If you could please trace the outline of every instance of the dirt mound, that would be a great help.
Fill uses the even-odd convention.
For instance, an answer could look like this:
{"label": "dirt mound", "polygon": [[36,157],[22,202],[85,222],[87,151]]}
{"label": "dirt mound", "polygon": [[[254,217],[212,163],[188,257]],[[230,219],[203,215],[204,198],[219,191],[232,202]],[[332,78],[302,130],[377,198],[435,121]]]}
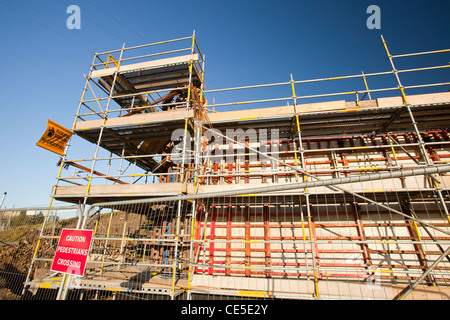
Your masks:
{"label": "dirt mound", "polygon": [[2,242],[0,245],[0,300],[11,300],[20,299],[21,294],[28,269],[30,265],[33,252],[33,244],[26,240],[20,241],[21,242],[7,244]]}

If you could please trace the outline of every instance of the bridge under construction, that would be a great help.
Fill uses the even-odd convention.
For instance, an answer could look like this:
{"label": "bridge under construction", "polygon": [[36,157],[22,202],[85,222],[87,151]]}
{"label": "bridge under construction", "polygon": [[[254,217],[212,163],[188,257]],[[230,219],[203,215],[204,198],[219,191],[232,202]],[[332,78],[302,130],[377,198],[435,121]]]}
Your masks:
{"label": "bridge under construction", "polygon": [[[449,64],[399,70],[395,61],[420,56],[432,62],[435,55],[449,55],[450,50],[443,50],[391,55],[383,38],[389,71],[307,80],[295,80],[292,74],[285,82],[207,90],[205,86],[205,60],[194,32],[193,36],[94,54],[71,130],[74,134],[64,149],[49,208],[41,208],[44,218],[39,223],[20,295],[29,299],[56,297],[60,299],[217,299],[225,298],[328,299],[448,299],[450,295],[450,188],[450,93],[446,82],[407,85],[402,79],[420,79],[422,73],[440,73],[448,78]],[[84,275],[80,277],[50,271],[62,228],[93,229],[93,238]],[[20,211],[2,210],[0,241],[15,227],[5,223]],[[370,83],[384,79],[395,86],[372,89]],[[324,92],[328,87],[339,87],[348,82],[352,88],[342,92]],[[310,84],[324,89],[320,93],[304,94]],[[52,207],[53,200],[67,202],[67,207]],[[80,138],[86,141],[88,147],[76,148]]]}

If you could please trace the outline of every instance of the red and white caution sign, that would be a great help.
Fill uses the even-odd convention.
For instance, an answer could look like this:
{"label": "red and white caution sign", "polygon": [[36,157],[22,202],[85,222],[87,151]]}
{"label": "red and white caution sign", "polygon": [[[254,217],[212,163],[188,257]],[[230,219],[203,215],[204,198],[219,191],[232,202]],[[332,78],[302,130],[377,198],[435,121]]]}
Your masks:
{"label": "red and white caution sign", "polygon": [[71,275],[83,277],[86,265],[86,264],[90,249],[93,236],[93,230],[63,229],[59,241],[53,261],[51,269],[52,271],[65,273]]}

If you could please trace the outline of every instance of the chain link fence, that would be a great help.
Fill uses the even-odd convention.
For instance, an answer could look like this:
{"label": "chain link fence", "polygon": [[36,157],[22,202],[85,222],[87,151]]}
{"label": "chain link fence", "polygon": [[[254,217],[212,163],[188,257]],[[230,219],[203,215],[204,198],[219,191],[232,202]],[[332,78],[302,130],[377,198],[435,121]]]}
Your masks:
{"label": "chain link fence", "polygon": [[35,286],[30,280],[43,279],[43,285],[48,274],[43,272],[51,263],[60,232],[62,228],[76,227],[80,216],[80,210],[76,207],[64,207],[42,208],[35,208],[7,209],[0,210],[0,300],[9,300],[32,299],[34,298],[47,299],[53,297],[50,291],[40,290],[49,287],[45,285]]}
{"label": "chain link fence", "polygon": [[[434,167],[335,179],[315,181],[217,193],[186,195],[128,201],[96,203],[82,211],[77,207],[65,207],[0,210],[0,231],[1,254],[0,267],[0,290],[2,299],[37,299],[102,300],[235,299],[266,298],[283,299],[394,299],[410,286],[416,288],[408,297],[416,299],[444,299],[449,296],[450,262],[447,254],[450,243],[449,220],[440,201],[430,191],[405,194],[399,192],[379,193],[359,192],[354,184],[375,180],[389,184],[390,180],[410,176],[419,177],[438,172],[449,172],[450,166]],[[51,266],[61,232],[64,228],[93,230],[93,240],[83,278],[51,272]],[[442,185],[443,199],[448,199],[448,187]],[[333,192],[323,194],[322,187],[331,187]]]}

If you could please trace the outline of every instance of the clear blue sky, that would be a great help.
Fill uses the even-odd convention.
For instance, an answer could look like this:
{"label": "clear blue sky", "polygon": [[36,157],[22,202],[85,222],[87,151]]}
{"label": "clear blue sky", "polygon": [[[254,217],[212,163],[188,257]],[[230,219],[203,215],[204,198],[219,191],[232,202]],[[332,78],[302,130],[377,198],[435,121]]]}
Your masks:
{"label": "clear blue sky", "polygon": [[[0,0],[0,45],[1,91],[0,108],[0,195],[8,191],[3,207],[18,207],[48,204],[57,173],[59,156],[34,145],[43,133],[48,118],[70,129],[84,85],[83,74],[87,74],[94,53],[121,48],[123,43],[130,46],[188,36],[195,30],[199,44],[206,57],[206,89],[289,81],[290,73],[298,80],[385,71],[391,70],[379,37],[383,34],[393,54],[444,49],[450,48],[450,1],[244,1],[135,1],[92,1],[95,6],[86,0],[38,1],[14,1]],[[366,27],[367,7],[373,3],[381,8],[381,30],[370,30]],[[72,3],[81,8],[81,30],[70,30],[65,26],[68,15],[65,10]],[[429,57],[422,66],[449,63],[449,54]],[[450,81],[449,72],[440,76],[445,78],[424,77],[418,82]],[[376,88],[395,84],[393,78],[383,83],[368,83]],[[80,137],[73,137],[72,144],[81,144]],[[339,92],[341,87],[329,87],[330,92]],[[306,86],[297,94],[309,94]],[[90,148],[85,157],[93,156]],[[288,92],[273,96],[289,96]]]}

